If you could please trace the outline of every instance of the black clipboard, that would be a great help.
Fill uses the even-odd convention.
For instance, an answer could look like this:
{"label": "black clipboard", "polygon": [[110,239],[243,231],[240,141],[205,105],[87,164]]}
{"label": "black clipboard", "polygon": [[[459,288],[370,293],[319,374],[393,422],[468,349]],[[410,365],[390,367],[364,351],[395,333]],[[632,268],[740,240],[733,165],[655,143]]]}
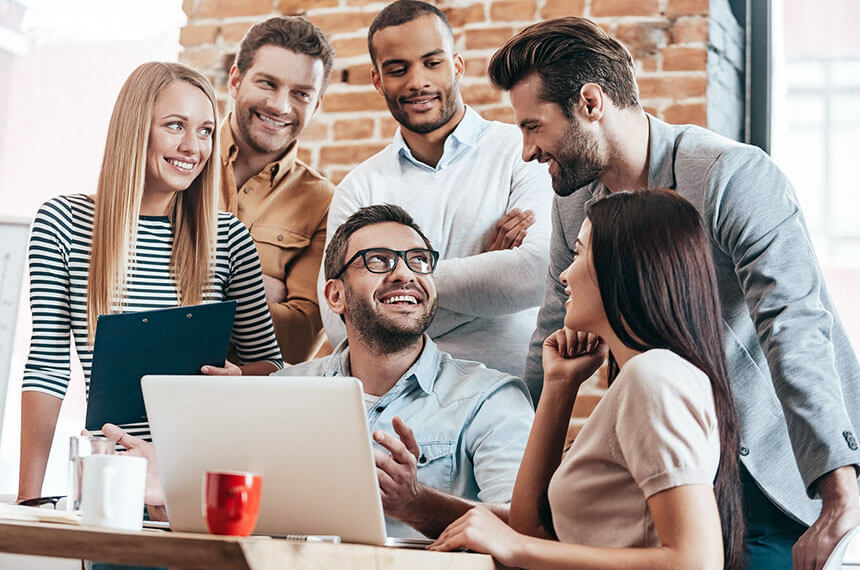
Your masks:
{"label": "black clipboard", "polygon": [[98,317],[90,379],[85,426],[87,430],[98,430],[106,422],[118,424],[144,422],[147,418],[140,385],[141,377],[148,374],[197,375],[203,365],[223,366],[229,345],[237,303],[233,300],[221,302],[129,313],[102,315]]}

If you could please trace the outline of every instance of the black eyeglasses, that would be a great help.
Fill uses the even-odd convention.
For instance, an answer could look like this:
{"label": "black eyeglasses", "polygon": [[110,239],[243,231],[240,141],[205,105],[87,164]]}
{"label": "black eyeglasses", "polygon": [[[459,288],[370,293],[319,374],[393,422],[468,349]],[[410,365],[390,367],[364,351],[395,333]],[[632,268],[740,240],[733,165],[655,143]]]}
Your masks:
{"label": "black eyeglasses", "polygon": [[38,497],[25,500],[18,503],[19,505],[24,506],[39,507],[50,503],[55,510],[57,507],[57,503],[67,496],[49,496],[47,497]]}
{"label": "black eyeglasses", "polygon": [[337,280],[355,260],[360,257],[368,271],[379,274],[391,272],[396,268],[399,258],[402,257],[409,269],[418,274],[431,274],[435,269],[439,255],[437,251],[425,248],[415,248],[403,251],[386,248],[371,248],[357,251],[333,277]]}

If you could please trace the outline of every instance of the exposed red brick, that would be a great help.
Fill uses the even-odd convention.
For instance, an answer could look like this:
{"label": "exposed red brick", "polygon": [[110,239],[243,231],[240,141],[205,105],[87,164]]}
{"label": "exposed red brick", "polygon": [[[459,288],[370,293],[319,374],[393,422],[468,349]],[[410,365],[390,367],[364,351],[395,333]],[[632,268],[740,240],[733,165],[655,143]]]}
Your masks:
{"label": "exposed red brick", "polygon": [[645,112],[650,114],[658,118],[663,119],[662,115],[657,107],[650,105],[643,101],[642,103],[642,107]]}
{"label": "exposed red brick", "polygon": [[331,12],[309,16],[310,20],[324,31],[329,36],[336,34],[354,32],[368,27],[373,20],[376,14],[375,12],[361,11],[341,11],[339,12]]}
{"label": "exposed red brick", "polygon": [[467,49],[474,49],[497,48],[502,46],[514,34],[514,30],[509,26],[503,27],[476,29],[470,29],[465,32],[465,44]]}
{"label": "exposed red brick", "polygon": [[330,168],[325,169],[324,174],[326,178],[336,185],[339,184],[352,169],[350,168],[328,167]]}
{"label": "exposed red brick", "polygon": [[340,38],[332,40],[332,45],[335,51],[336,58],[343,58],[361,55],[368,55],[366,36],[359,37]]}
{"label": "exposed red brick", "polygon": [[386,146],[382,144],[349,144],[351,145],[325,146],[321,148],[320,155],[320,163],[327,165],[348,165],[359,164]]}
{"label": "exposed red brick", "polygon": [[370,138],[373,136],[375,125],[374,119],[368,118],[360,118],[358,119],[345,119],[334,122],[333,126],[334,140],[340,141],[343,140],[357,140]]}
{"label": "exposed red brick", "polygon": [[208,18],[224,18],[263,15],[271,12],[273,7],[272,0],[243,0],[241,3],[234,0],[197,0],[197,4],[193,12],[195,18],[203,19]]}
{"label": "exposed red brick", "polygon": [[548,19],[566,16],[581,16],[584,14],[585,0],[547,0],[540,12],[540,17],[544,19]]}
{"label": "exposed red brick", "polygon": [[465,60],[465,77],[486,77],[488,73],[487,71],[488,65],[488,59],[484,57],[477,58],[469,58]]}
{"label": "exposed red brick", "polygon": [[591,16],[596,17],[642,16],[660,15],[660,10],[658,0],[637,0],[632,2],[629,0],[593,0],[591,7]]}
{"label": "exposed red brick", "polygon": [[665,13],[667,17],[672,18],[687,15],[708,15],[709,11],[709,0],[669,0]]}
{"label": "exposed red brick", "polygon": [[707,49],[703,47],[694,47],[674,46],[667,46],[663,51],[663,71],[702,71],[706,70],[707,64]]}
{"label": "exposed red brick", "polygon": [[369,4],[377,3],[380,1],[378,0],[347,0],[347,5],[352,6],[361,6]]}
{"label": "exposed red brick", "polygon": [[501,92],[485,83],[461,86],[461,91],[464,102],[470,105],[483,105],[497,103],[501,101]]}
{"label": "exposed red brick", "polygon": [[377,119],[379,126],[379,135],[384,139],[389,139],[393,137],[399,124],[389,115]]}
{"label": "exposed red brick", "polygon": [[593,394],[579,394],[576,398],[572,412],[572,417],[579,418],[585,418],[589,417],[595,407],[599,402],[601,398],[601,395]]}
{"label": "exposed red brick", "polygon": [[324,99],[322,109],[325,113],[334,112],[348,112],[378,110],[385,110],[387,109],[384,99],[373,89],[368,90],[336,93],[327,93]]}
{"label": "exposed red brick", "polygon": [[235,22],[233,23],[225,24],[221,26],[221,37],[225,42],[232,43],[240,43],[247,31],[256,22]]}
{"label": "exposed red brick", "polygon": [[536,4],[534,0],[495,0],[490,6],[490,19],[493,21],[519,21],[534,20],[536,13]]}
{"label": "exposed red brick", "polygon": [[359,64],[351,66],[345,70],[347,78],[346,83],[356,85],[372,85],[371,76],[372,63],[368,63],[363,64]]}
{"label": "exposed red brick", "polygon": [[675,124],[694,124],[707,127],[707,105],[703,102],[698,103],[681,103],[672,105],[666,108],[663,112],[663,119],[667,122]]}
{"label": "exposed red brick", "polygon": [[214,43],[218,33],[218,25],[189,25],[182,28],[180,35],[180,44],[187,47],[205,44]]}
{"label": "exposed red brick", "polygon": [[312,121],[308,127],[302,132],[299,138],[302,142],[319,141],[327,140],[329,137],[329,124],[318,119]]}
{"label": "exposed red brick", "polygon": [[641,58],[647,55],[656,54],[667,42],[667,32],[668,24],[663,22],[646,22],[648,23],[624,24],[619,24],[614,35],[620,41],[630,50],[634,58]]}
{"label": "exposed red brick", "polygon": [[682,17],[677,19],[672,26],[670,32],[671,38],[671,42],[676,44],[683,43],[707,42],[708,38],[708,20],[706,17],[694,16],[689,17]]}
{"label": "exposed red brick", "polygon": [[468,24],[477,23],[486,21],[485,9],[483,4],[477,3],[466,6],[452,6],[440,8],[446,16],[453,28],[460,28]]}
{"label": "exposed red brick", "polygon": [[179,55],[182,62],[201,70],[210,68],[216,65],[221,59],[221,53],[216,48],[197,48],[187,49]]}
{"label": "exposed red brick", "polygon": [[582,428],[584,424],[580,422],[571,421],[569,424],[564,447],[566,449],[570,446],[578,435]]}
{"label": "exposed red brick", "polygon": [[700,75],[665,76],[643,77],[638,78],[641,99],[663,98],[675,100],[705,96],[707,83],[707,78],[704,73]]}
{"label": "exposed red brick", "polygon": [[494,120],[511,124],[515,124],[513,110],[508,104],[485,108],[481,108],[480,111],[481,116],[488,120]]}
{"label": "exposed red brick", "polygon": [[637,67],[637,71],[649,73],[652,72],[656,72],[658,68],[658,59],[656,54],[648,54],[650,55],[641,56],[635,59],[634,62]]}
{"label": "exposed red brick", "polygon": [[304,14],[310,9],[338,6],[340,0],[277,0],[275,8],[278,12],[285,15]]}
{"label": "exposed red brick", "polygon": [[310,149],[306,148],[300,147],[297,152],[297,158],[303,162],[307,164],[312,164],[312,153]]}

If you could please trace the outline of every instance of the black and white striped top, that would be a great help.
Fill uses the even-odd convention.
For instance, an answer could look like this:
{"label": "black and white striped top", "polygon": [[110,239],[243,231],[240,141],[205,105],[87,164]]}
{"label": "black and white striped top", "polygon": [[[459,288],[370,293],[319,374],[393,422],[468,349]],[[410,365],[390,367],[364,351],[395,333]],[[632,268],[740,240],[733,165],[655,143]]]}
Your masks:
{"label": "black and white striped top", "polygon": [[[87,343],[87,280],[91,251],[95,205],[83,194],[54,197],[42,205],[35,218],[29,248],[30,296],[33,325],[29,356],[24,370],[23,391],[38,391],[64,398],[69,381],[71,332],[81,362],[88,391],[93,349]],[[259,259],[249,231],[231,214],[219,211],[217,225],[217,245],[215,269],[204,291],[202,303],[230,300],[238,301],[231,338],[241,363],[270,361],[280,368],[283,364],[266,302]],[[168,268],[173,245],[173,231],[167,216],[141,216],[138,223],[136,249],[131,255],[122,303],[113,310],[131,312],[177,306],[176,283]],[[121,426],[133,434],[149,439],[148,423]]]}

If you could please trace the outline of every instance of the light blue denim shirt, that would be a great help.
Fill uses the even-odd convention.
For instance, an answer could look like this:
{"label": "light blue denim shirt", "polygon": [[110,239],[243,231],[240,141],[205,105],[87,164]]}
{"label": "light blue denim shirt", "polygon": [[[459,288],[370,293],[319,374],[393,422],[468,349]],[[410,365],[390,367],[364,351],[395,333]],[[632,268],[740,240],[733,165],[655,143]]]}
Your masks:
{"label": "light blue denim shirt", "polygon": [[[518,378],[487,368],[481,363],[456,359],[438,349],[435,343],[425,334],[425,346],[420,356],[391,389],[379,399],[366,415],[371,433],[379,429],[393,434],[392,419],[400,416],[414,432],[421,452],[418,462],[418,479],[420,483],[449,494],[470,500],[504,504],[511,500],[512,490],[534,417],[532,404],[524,383]],[[290,376],[350,376],[348,341],[344,341],[327,357],[289,367],[276,374]],[[388,536],[416,537],[421,535],[405,523],[386,518]]]}
{"label": "light blue denim shirt", "polygon": [[435,167],[429,165],[415,158],[402,135],[401,126],[397,128],[392,144],[400,157],[423,169],[431,171],[439,171],[455,161],[468,150],[478,144],[482,134],[489,126],[490,122],[484,119],[470,107],[466,106],[464,115],[460,122],[445,141],[442,156]]}

